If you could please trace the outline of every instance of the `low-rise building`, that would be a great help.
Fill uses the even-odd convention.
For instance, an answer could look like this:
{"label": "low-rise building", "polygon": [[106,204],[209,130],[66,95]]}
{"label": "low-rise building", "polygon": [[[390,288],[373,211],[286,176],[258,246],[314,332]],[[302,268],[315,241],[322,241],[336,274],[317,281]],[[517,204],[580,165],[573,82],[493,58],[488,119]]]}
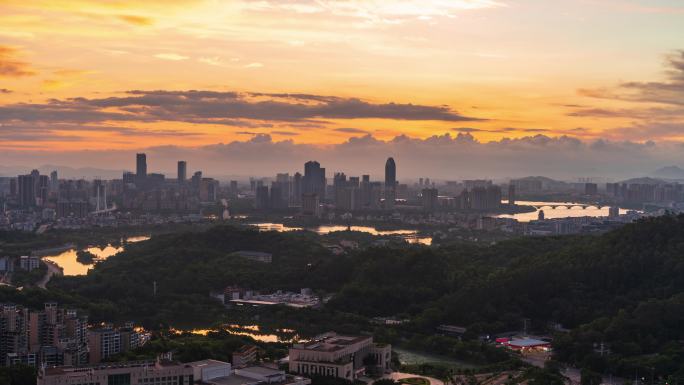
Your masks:
{"label": "low-rise building", "polygon": [[255,345],[243,345],[242,347],[232,353],[232,361],[233,367],[238,368],[242,368],[247,366],[252,363],[256,362],[257,357],[258,349]]}
{"label": "low-rise building", "polygon": [[391,346],[387,344],[377,344],[373,342],[372,336],[345,336],[330,332],[317,337],[309,342],[294,344],[289,350],[289,372],[312,376],[328,376],[342,378],[352,381],[366,375],[366,370],[377,372],[386,372],[390,370]]}
{"label": "low-rise building", "polygon": [[285,371],[261,366],[252,366],[231,370],[231,364],[214,360],[203,360],[187,364],[193,368],[193,374],[198,384],[207,385],[263,385],[267,384],[272,385],[307,385],[311,384],[311,380],[304,377],[286,374]]}
{"label": "low-rise building", "polygon": [[21,269],[28,271],[31,271],[37,268],[39,268],[40,264],[40,258],[36,256],[21,256],[19,259],[19,264]]}
{"label": "low-rise building", "polygon": [[101,385],[130,385],[134,384],[155,385],[193,385],[195,381],[193,367],[170,360],[158,360],[156,361],[141,361],[118,363],[110,363],[98,365],[78,367],[43,367],[38,371],[37,385],[82,385],[86,384]]}

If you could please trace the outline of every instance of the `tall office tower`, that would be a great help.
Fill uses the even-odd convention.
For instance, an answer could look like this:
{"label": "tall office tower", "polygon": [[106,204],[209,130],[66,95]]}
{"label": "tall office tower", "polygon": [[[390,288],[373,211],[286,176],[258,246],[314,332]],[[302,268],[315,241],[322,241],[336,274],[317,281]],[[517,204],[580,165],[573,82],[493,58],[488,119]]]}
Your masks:
{"label": "tall office tower", "polygon": [[230,191],[229,192],[231,196],[237,197],[238,193],[238,182],[235,180],[231,180],[230,183],[230,188],[229,186]]}
{"label": "tall office tower", "polygon": [[325,200],[326,186],[325,168],[321,168],[319,163],[315,161],[309,161],[305,163],[305,171],[303,179],[303,192],[309,194],[317,194],[320,201]]}
{"label": "tall office tower", "polygon": [[17,179],[19,203],[22,208],[32,207],[35,206],[36,201],[35,196],[36,198],[36,184],[32,175],[19,175]]}
{"label": "tall office tower", "polygon": [[59,188],[58,172],[55,170],[50,173],[50,190],[53,192],[57,192]]}
{"label": "tall office tower", "polygon": [[187,162],[185,161],[178,161],[177,168],[177,180],[179,184],[183,184],[186,182],[187,176]]}
{"label": "tall office tower", "polygon": [[146,154],[144,153],[139,153],[137,154],[136,155],[136,177],[141,180],[143,180],[147,175],[147,171]]}
{"label": "tall office tower", "polygon": [[509,184],[508,189],[508,204],[511,205],[515,205],[516,199],[516,189],[514,184]]}
{"label": "tall office tower", "polygon": [[396,165],[394,159],[391,157],[387,159],[385,166],[385,186],[388,187],[394,187],[396,184]]}
{"label": "tall office tower", "polygon": [[302,174],[298,172],[294,174],[292,182],[292,186],[291,203],[295,206],[300,206],[301,204],[303,190],[302,192]]}
{"label": "tall office tower", "polygon": [[391,157],[387,159],[385,166],[385,209],[392,209],[394,206],[396,198],[396,165],[394,159]]}

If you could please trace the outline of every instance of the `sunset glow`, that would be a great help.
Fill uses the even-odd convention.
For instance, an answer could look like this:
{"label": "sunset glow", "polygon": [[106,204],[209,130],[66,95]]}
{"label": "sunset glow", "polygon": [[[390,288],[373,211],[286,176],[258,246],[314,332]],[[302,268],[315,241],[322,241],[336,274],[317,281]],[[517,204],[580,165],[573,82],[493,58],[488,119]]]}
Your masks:
{"label": "sunset glow", "polygon": [[682,45],[684,8],[678,1],[584,0],[570,2],[525,0],[367,0],[273,0],[82,1],[6,1],[0,2],[0,148],[16,151],[67,151],[85,149],[133,149],[167,145],[196,146],[246,140],[259,134],[267,134],[275,141],[328,145],[367,134],[384,141],[403,135],[421,140],[433,136],[467,134],[482,142],[539,135],[622,141],[682,140],[684,63]]}

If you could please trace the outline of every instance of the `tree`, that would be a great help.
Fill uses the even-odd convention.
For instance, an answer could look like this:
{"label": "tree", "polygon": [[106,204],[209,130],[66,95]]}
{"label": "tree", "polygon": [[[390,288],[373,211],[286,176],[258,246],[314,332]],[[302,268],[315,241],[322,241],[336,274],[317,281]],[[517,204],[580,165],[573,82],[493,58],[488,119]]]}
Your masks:
{"label": "tree", "polygon": [[602,382],[602,378],[601,374],[592,371],[587,369],[582,369],[581,372],[581,385],[600,385]]}

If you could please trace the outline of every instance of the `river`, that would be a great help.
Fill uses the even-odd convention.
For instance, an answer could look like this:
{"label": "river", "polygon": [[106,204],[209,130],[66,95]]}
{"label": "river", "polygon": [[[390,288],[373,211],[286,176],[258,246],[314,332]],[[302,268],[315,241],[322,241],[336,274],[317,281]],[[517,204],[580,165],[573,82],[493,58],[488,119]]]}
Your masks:
{"label": "river", "polygon": [[[248,336],[257,341],[273,343],[273,342],[290,343],[297,341],[299,337],[294,330],[288,329],[278,329],[276,334],[263,333],[258,325],[248,325],[226,324],[220,328],[234,335],[241,335]],[[219,329],[214,328],[210,329],[197,329],[183,330],[193,334],[206,335],[210,332],[215,332]]]}
{"label": "river", "polygon": [[[529,201],[518,201],[515,203],[519,205],[536,206],[545,206],[540,209],[530,212],[514,214],[505,214],[497,215],[498,218],[512,218],[522,222],[527,222],[538,219],[539,211],[543,209],[545,219],[576,217],[608,217],[609,213],[609,206],[605,206],[601,208],[591,205],[572,202],[551,202]],[[624,209],[620,209],[620,214],[626,214],[628,210]],[[571,205],[575,207],[568,208],[562,205]],[[583,210],[582,205],[588,206]],[[556,208],[551,207],[556,205]]]}
{"label": "river", "polygon": [[[86,275],[88,271],[94,267],[94,264],[82,264],[77,259],[77,248],[72,248],[57,254],[47,255],[42,258],[44,259],[53,262],[63,269],[63,274],[66,276]],[[124,250],[126,243],[133,243],[143,241],[150,239],[150,236],[136,236],[126,238],[120,246],[114,246],[110,244],[102,248],[98,247],[90,247],[83,249],[91,253],[96,256],[98,260],[104,260]]]}
{"label": "river", "polygon": [[268,223],[250,223],[251,226],[255,226],[261,231],[276,231],[281,232],[306,230],[314,232],[321,235],[333,232],[344,231],[348,230],[367,233],[379,236],[397,236],[403,238],[409,243],[429,245],[432,243],[432,237],[420,235],[417,230],[399,229],[401,230],[377,230],[376,228],[368,226],[360,226],[328,225],[324,225],[308,228],[287,226],[283,224],[267,222]]}

